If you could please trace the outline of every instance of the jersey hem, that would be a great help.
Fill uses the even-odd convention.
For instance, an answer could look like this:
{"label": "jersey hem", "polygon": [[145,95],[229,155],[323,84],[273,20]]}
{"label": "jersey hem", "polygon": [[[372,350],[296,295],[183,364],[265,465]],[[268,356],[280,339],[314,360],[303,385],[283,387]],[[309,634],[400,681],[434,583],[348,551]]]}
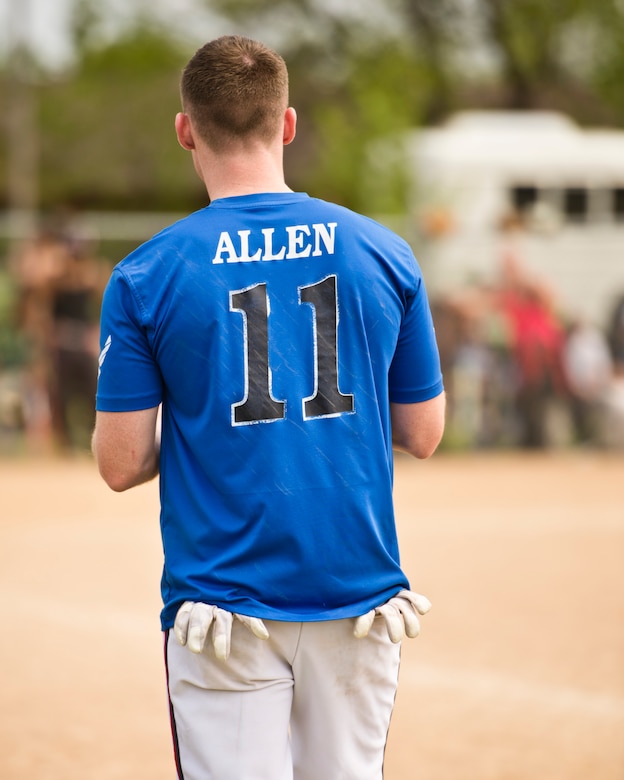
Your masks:
{"label": "jersey hem", "polygon": [[[280,610],[259,605],[237,605],[214,601],[204,601],[227,611],[264,620],[270,620],[293,623],[320,622],[356,618],[385,603],[402,590],[409,588],[409,583],[405,582],[392,587],[382,593],[350,605],[332,609],[321,610],[313,613]],[[173,628],[177,611],[185,599],[181,599],[173,605],[169,605],[161,612],[161,625],[163,632]]]}

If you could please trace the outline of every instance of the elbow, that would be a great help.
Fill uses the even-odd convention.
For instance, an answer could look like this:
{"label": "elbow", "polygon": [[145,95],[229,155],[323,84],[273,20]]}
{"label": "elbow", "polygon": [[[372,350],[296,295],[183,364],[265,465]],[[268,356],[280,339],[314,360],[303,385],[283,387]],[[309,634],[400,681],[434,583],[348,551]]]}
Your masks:
{"label": "elbow", "polygon": [[133,413],[110,413],[98,412],[95,428],[92,439],[92,450],[101,478],[110,489],[120,494],[157,476],[159,469],[159,443],[155,436],[156,408]]}
{"label": "elbow", "polygon": [[420,460],[425,460],[431,457],[435,452],[437,448],[437,444],[428,446],[420,445],[410,450],[409,454],[416,458]]}
{"label": "elbow", "polygon": [[137,484],[130,474],[126,473],[114,468],[107,467],[102,464],[98,464],[99,472],[103,480],[108,487],[115,492],[120,493],[124,492],[131,488],[136,484]]}
{"label": "elbow", "polygon": [[102,478],[109,488],[115,492],[120,493],[152,480],[158,475],[159,471],[158,457],[155,453],[151,459],[140,463],[133,462],[124,468],[123,464],[112,463],[103,461],[98,462],[99,471]]}
{"label": "elbow", "polygon": [[92,439],[92,453],[96,463],[100,477],[109,488],[115,492],[121,493],[132,487],[131,481],[127,470],[120,468],[119,459],[112,456],[106,452],[103,448],[98,446],[98,442],[95,433]]}
{"label": "elbow", "polygon": [[118,456],[104,452],[99,452],[95,446],[94,455],[100,476],[108,487],[115,492],[122,493],[154,477],[158,470],[156,456],[150,461],[138,461],[134,459],[124,461]]}
{"label": "elbow", "polygon": [[135,483],[125,480],[109,479],[105,479],[104,481],[110,489],[117,493],[121,493],[126,491],[133,487]]}
{"label": "elbow", "polygon": [[428,401],[414,404],[391,404],[391,411],[393,446],[397,449],[410,455],[420,460],[425,460],[431,457],[437,449],[442,439],[445,426],[445,394],[441,394]]}
{"label": "elbow", "polygon": [[393,431],[393,447],[419,460],[425,460],[431,457],[436,451],[443,438],[445,423],[443,410],[438,416],[416,424],[404,426],[397,426]]}
{"label": "elbow", "polygon": [[402,442],[395,442],[395,448],[408,454],[419,460],[425,460],[431,457],[435,453],[443,435],[441,435],[432,438],[422,439],[418,439]]}

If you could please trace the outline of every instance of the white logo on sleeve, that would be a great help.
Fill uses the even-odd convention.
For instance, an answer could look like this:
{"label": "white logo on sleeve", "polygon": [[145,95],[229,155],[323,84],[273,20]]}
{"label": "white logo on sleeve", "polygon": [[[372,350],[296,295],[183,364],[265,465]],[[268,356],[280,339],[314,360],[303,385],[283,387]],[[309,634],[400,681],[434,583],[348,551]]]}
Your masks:
{"label": "white logo on sleeve", "polygon": [[99,368],[98,369],[98,378],[100,375],[101,371],[104,361],[109,350],[111,346],[112,341],[112,337],[113,336],[109,335],[105,343],[103,348],[100,353],[98,361]]}

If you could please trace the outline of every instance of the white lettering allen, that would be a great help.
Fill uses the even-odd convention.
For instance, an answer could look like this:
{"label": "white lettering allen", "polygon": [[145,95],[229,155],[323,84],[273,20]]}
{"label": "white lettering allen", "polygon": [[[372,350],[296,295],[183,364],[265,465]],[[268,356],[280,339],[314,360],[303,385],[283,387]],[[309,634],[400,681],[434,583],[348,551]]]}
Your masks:
{"label": "white lettering allen", "polygon": [[286,226],[281,237],[277,235],[275,228],[263,228],[259,233],[252,235],[252,230],[240,230],[233,236],[227,231],[221,232],[212,264],[262,262],[282,260],[293,260],[320,256],[324,254],[334,254],[336,222]]}

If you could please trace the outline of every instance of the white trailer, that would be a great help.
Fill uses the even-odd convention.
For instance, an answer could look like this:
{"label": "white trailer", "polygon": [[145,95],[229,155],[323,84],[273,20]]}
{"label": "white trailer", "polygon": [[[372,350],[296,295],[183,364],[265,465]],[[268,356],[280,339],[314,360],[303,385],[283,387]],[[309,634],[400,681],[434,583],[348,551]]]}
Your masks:
{"label": "white trailer", "polygon": [[616,302],[624,293],[624,131],[613,130],[582,129],[565,116],[550,112],[473,111],[458,114],[442,127],[416,131],[407,137],[408,164],[415,178],[411,212],[420,227],[418,254],[432,294],[454,291],[477,279],[485,283],[495,282],[499,272],[503,238],[500,229],[501,217],[513,209],[523,217],[524,228],[518,246],[526,268],[551,284],[564,314],[587,318],[604,327]]}

